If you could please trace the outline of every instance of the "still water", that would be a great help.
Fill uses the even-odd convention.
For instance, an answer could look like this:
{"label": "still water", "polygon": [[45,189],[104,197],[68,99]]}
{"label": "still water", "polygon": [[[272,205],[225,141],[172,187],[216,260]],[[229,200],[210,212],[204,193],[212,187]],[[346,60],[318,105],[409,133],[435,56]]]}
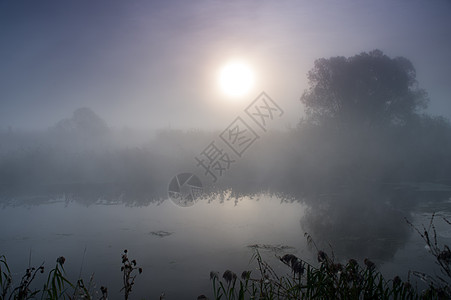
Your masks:
{"label": "still water", "polygon": [[[201,294],[211,295],[210,271],[224,272],[227,268],[239,274],[245,270],[251,270],[256,267],[250,260],[254,251],[251,245],[257,245],[263,257],[281,272],[288,272],[275,256],[292,253],[315,265],[316,250],[308,245],[304,236],[306,215],[309,211],[304,204],[296,201],[286,202],[274,196],[264,194],[255,197],[225,198],[217,197],[208,201],[202,200],[190,207],[180,207],[168,200],[141,206],[129,206],[120,201],[115,202],[100,200],[89,204],[65,198],[57,198],[34,206],[33,201],[17,204],[13,200],[0,210],[0,252],[6,256],[17,281],[32,258],[30,264],[37,266],[44,262],[48,271],[53,266],[57,257],[66,256],[65,268],[68,276],[74,282],[80,275],[87,282],[92,275],[98,291],[101,285],[108,286],[110,299],[119,298],[121,286],[121,255],[124,249],[128,250],[130,259],[136,259],[144,273],[137,276],[132,298],[157,299],[163,291],[168,299],[194,299]],[[385,245],[391,252],[390,256],[370,257],[387,277],[398,275],[406,279],[408,269],[432,273],[436,271],[431,257],[417,234],[410,230],[402,242],[394,240],[389,236],[379,236],[379,245]],[[426,204],[411,212],[406,212],[405,216],[416,224],[427,224],[431,211],[437,211],[438,215],[449,216],[451,203],[446,202]],[[446,243],[451,242],[451,227],[437,222],[438,239]],[[349,237],[342,236],[331,242],[333,248],[345,242],[349,247],[369,242],[364,239],[349,242]],[[346,260],[350,258],[337,251],[338,260]],[[321,236],[313,236],[317,241],[321,241]]]}

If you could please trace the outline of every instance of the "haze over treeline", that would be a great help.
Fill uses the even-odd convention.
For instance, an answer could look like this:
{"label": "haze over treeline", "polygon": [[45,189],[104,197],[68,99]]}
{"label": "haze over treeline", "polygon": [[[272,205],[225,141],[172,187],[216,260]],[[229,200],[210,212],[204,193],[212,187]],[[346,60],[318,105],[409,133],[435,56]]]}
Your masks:
{"label": "haze over treeline", "polygon": [[[427,115],[425,110],[430,99],[417,81],[414,66],[407,58],[391,58],[377,50],[348,57],[319,58],[308,75],[309,87],[300,98],[306,109],[306,117],[300,120],[297,127],[283,131],[269,131],[214,184],[204,180],[204,184],[216,192],[230,188],[235,195],[269,192],[280,194],[285,201],[304,201],[310,210],[302,225],[311,232],[332,241],[338,233],[356,236],[363,229],[354,225],[366,226],[366,239],[389,234],[401,242],[406,236],[406,228],[400,224],[402,216],[422,200],[431,200],[449,197],[451,189],[451,124],[446,118]],[[164,129],[153,133],[111,128],[91,109],[82,107],[44,132],[4,131],[0,133],[0,181],[2,202],[9,203],[12,199],[48,197],[67,195],[89,204],[100,199],[119,200],[136,206],[166,199],[168,181],[179,172],[193,172],[203,175],[203,170],[196,166],[195,158],[220,132]],[[394,252],[388,248],[374,246],[371,251],[380,251],[379,255],[391,256]],[[374,226],[382,217],[386,223]],[[353,249],[356,255],[362,249]],[[369,247],[363,242],[360,247]]]}

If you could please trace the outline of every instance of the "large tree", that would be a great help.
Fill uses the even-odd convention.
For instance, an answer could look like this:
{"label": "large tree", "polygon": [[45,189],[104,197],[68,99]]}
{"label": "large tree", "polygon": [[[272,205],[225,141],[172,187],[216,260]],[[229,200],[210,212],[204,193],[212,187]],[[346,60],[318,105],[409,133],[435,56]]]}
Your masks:
{"label": "large tree", "polygon": [[426,108],[428,100],[426,92],[418,86],[415,69],[412,63],[407,59],[402,57],[390,58],[379,50],[374,50],[368,53],[362,53],[349,58],[341,57],[324,58],[316,60],[313,68],[308,74],[310,88],[302,95],[301,100],[305,106],[308,120],[320,123],[331,120],[346,124],[357,124],[367,126],[376,126],[382,124],[405,124],[414,115]]}

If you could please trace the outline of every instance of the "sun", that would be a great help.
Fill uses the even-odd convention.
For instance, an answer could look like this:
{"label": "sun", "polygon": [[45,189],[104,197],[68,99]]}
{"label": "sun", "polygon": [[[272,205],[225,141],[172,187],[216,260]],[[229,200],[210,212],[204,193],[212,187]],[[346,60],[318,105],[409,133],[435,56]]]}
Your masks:
{"label": "sun", "polygon": [[241,61],[228,62],[220,71],[219,76],[219,83],[222,91],[229,96],[234,97],[239,97],[243,96],[250,91],[254,84],[255,79],[254,74],[252,70],[249,65]]}

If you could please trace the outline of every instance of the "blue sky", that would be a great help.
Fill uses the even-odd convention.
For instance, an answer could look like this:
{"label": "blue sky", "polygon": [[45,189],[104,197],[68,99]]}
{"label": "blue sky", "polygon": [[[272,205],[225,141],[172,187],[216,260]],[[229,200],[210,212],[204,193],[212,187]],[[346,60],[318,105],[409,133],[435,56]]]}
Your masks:
{"label": "blue sky", "polygon": [[[268,93],[286,112],[280,127],[295,125],[304,111],[299,99],[307,85],[306,74],[317,58],[335,56],[350,56],[377,48],[392,56],[403,56],[411,60],[416,68],[420,86],[427,90],[431,99],[429,112],[451,118],[451,17],[451,1],[421,1],[208,1],[19,1],[0,1],[0,130],[11,126],[15,128],[46,128],[61,119],[70,116],[73,110],[85,106],[92,108],[112,126],[138,128],[190,128],[223,129],[262,91]],[[245,60],[253,67],[257,77],[254,89],[239,101],[232,101],[220,92],[217,82],[217,71],[229,60],[235,58]]]}

